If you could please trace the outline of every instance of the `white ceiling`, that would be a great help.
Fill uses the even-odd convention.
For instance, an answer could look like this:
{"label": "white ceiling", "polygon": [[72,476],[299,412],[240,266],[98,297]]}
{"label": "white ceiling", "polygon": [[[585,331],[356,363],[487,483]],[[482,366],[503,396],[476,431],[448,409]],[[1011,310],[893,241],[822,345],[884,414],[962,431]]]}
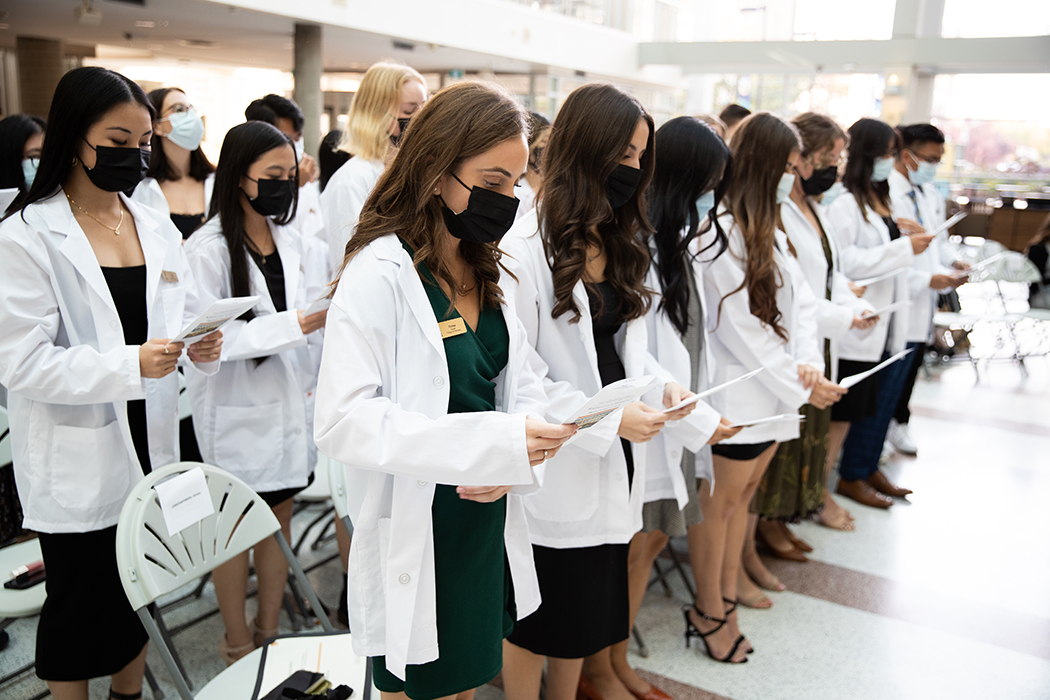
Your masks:
{"label": "white ceiling", "polygon": [[[294,20],[283,16],[236,8],[202,0],[144,0],[144,5],[110,0],[93,0],[93,6],[104,15],[99,26],[78,25],[73,11],[82,5],[82,0],[15,0],[0,12],[0,43],[0,47],[14,49],[16,36],[62,39],[68,44],[92,47],[99,44],[118,47],[147,57],[292,70]],[[431,44],[412,43],[415,50],[393,47],[394,37],[340,27],[325,26],[323,32],[324,68],[328,71],[355,71],[384,58],[396,58],[423,72],[440,72],[454,69],[503,73],[545,72],[547,66]],[[391,19],[391,26],[396,28],[396,12]],[[153,22],[154,26],[136,26],[144,22]]]}

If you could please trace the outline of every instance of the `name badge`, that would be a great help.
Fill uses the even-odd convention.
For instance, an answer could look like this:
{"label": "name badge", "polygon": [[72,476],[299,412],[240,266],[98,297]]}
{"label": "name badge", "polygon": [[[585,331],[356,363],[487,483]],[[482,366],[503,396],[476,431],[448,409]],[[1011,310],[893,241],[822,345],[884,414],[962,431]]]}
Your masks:
{"label": "name badge", "polygon": [[163,270],[161,274],[162,281],[166,282],[175,283],[179,281],[177,274],[175,272]]}
{"label": "name badge", "polygon": [[462,318],[458,318],[438,323],[442,339],[445,339],[463,334],[467,332],[467,326],[465,322]]}

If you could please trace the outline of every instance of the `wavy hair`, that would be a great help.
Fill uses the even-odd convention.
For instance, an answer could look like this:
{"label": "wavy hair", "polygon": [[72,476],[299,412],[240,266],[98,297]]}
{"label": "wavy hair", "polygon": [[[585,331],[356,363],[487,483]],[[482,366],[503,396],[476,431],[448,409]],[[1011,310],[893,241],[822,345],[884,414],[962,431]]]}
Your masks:
{"label": "wavy hair", "polygon": [[[666,314],[681,335],[687,333],[689,287],[688,282],[693,256],[688,252],[692,241],[704,231],[714,230],[715,237],[703,250],[717,246],[716,257],[727,248],[727,237],[714,214],[722,200],[731,177],[732,166],[729,148],[712,127],[695,117],[678,117],[664,124],[655,134],[655,147],[659,153],[649,194],[649,216],[654,229],[653,244],[657,252],[655,263],[661,287],[660,309]],[[696,200],[703,194],[714,189],[715,205],[709,216],[701,221],[696,208]]]}
{"label": "wavy hair", "polygon": [[[415,265],[425,264],[435,277],[442,279],[454,290],[457,283],[440,255],[439,234],[445,229],[441,201],[433,192],[443,176],[456,170],[463,161],[482,154],[509,140],[522,137],[526,130],[526,113],[508,93],[495,85],[477,82],[460,82],[437,92],[416,115],[392,162],[380,178],[363,207],[355,232],[347,244],[340,274],[332,285],[333,292],[344,270],[355,255],[374,241],[387,235],[397,234],[413,248]],[[473,270],[484,303],[498,308],[504,297],[499,286],[501,252],[496,244],[460,240],[459,253]]]}
{"label": "wavy hair", "polygon": [[[588,243],[605,251],[607,258],[605,273],[618,298],[620,318],[625,321],[644,316],[651,304],[651,292],[643,286],[649,263],[649,254],[645,238],[653,231],[647,217],[646,191],[654,173],[654,121],[637,99],[619,87],[608,84],[588,84],[574,90],[567,98],[555,120],[543,159],[543,182],[537,195],[539,220],[545,253],[552,272],[555,302],[551,313],[555,319],[569,312],[571,324],[579,321],[581,312],[572,296],[573,288],[585,275]],[[642,176],[634,195],[622,206],[613,210],[606,192],[606,181],[622,159],[640,120],[649,126],[646,149],[640,160]],[[602,310],[600,304],[594,311],[596,316]]]}
{"label": "wavy hair", "polygon": [[409,81],[416,81],[426,87],[425,79],[415,70],[403,63],[381,62],[372,65],[366,72],[355,95],[349,113],[347,127],[337,148],[352,155],[372,161],[385,162],[393,146],[387,133],[391,123],[397,116],[402,86]]}
{"label": "wavy hair", "polygon": [[[792,152],[802,152],[802,144],[797,129],[779,116],[763,111],[746,118],[735,133],[731,143],[734,166],[734,175],[727,194],[727,209],[742,233],[745,246],[745,281],[729,294],[735,294],[746,288],[751,313],[776,333],[784,341],[788,340],[787,330],[781,324],[782,314],[776,303],[777,289],[785,283],[774,260],[775,232],[780,225],[779,206],[776,199],[778,185]],[[718,308],[718,318],[721,313],[724,297]]]}

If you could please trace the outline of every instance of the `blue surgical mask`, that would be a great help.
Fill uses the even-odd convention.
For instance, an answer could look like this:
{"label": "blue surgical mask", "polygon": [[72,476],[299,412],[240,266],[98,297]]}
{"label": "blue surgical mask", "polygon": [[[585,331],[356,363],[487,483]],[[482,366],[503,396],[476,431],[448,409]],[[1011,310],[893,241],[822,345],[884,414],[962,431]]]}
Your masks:
{"label": "blue surgical mask", "polygon": [[909,180],[914,186],[919,187],[933,181],[936,175],[938,164],[930,163],[916,158],[917,165],[917,169],[908,171]]}
{"label": "blue surgical mask", "polygon": [[879,158],[875,160],[871,179],[874,182],[883,182],[887,180],[893,169],[895,160],[891,155],[884,158]]}
{"label": "blue surgical mask", "polygon": [[22,168],[26,190],[27,190],[31,187],[36,175],[39,163],[39,158],[31,158],[22,159]]}
{"label": "blue surgical mask", "polygon": [[701,225],[708,216],[709,212],[714,208],[715,202],[714,190],[711,190],[700,196],[696,201],[696,207],[699,217],[699,221]]}
{"label": "blue surgical mask", "polygon": [[836,182],[826,191],[820,201],[823,206],[830,206],[840,195],[844,193],[845,189],[841,182]]}
{"label": "blue surgical mask", "polygon": [[796,176],[792,173],[783,173],[777,186],[776,199],[777,204],[781,204],[788,199],[794,185]]}
{"label": "blue surgical mask", "polygon": [[173,144],[189,151],[196,151],[200,144],[204,133],[204,122],[195,110],[191,109],[186,111],[174,113],[166,119],[171,126],[171,132],[162,136],[169,139]]}

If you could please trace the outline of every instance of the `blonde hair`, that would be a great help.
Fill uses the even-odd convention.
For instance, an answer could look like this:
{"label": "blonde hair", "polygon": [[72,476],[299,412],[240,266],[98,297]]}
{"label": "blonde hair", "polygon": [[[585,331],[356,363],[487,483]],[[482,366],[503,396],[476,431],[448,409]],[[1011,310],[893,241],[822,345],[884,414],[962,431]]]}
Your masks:
{"label": "blonde hair", "polygon": [[409,81],[417,81],[426,88],[426,80],[415,70],[405,64],[382,62],[371,66],[365,74],[351,106],[347,127],[337,149],[371,161],[385,161],[392,146],[388,132],[392,120],[397,117],[402,87]]}

